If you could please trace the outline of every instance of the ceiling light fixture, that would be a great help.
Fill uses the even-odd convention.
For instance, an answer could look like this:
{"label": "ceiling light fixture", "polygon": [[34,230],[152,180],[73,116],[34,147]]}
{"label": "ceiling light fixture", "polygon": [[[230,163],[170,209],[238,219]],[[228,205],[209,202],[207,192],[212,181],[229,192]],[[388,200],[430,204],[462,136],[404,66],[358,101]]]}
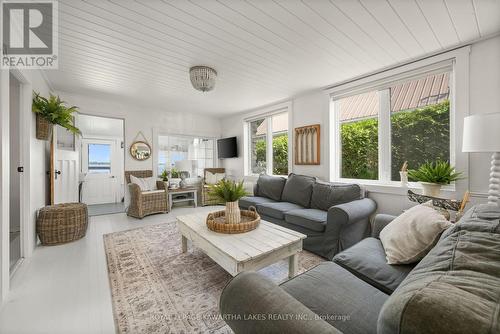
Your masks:
{"label": "ceiling light fixture", "polygon": [[190,79],[193,87],[197,90],[204,92],[210,91],[214,88],[217,75],[217,73],[214,69],[207,66],[195,66],[190,68],[189,72],[190,74]]}

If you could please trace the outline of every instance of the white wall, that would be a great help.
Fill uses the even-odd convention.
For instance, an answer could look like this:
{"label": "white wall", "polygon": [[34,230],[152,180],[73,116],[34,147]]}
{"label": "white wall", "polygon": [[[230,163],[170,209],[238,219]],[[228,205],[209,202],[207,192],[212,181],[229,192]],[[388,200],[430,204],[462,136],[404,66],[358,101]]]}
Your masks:
{"label": "white wall", "polygon": [[[493,38],[477,42],[471,45],[470,62],[469,114],[500,112],[500,37]],[[319,123],[321,127],[321,164],[317,166],[293,166],[293,172],[315,176],[328,181],[330,160],[328,145],[329,113],[329,99],[322,89],[292,99],[293,106],[292,111],[293,127]],[[468,187],[473,194],[472,202],[474,203],[486,201],[485,195],[488,189],[490,154],[470,154],[470,159],[468,179]],[[379,212],[398,214],[404,209],[412,205],[407,199],[403,192],[395,194],[378,190],[369,194],[377,203]],[[255,111],[251,111],[242,113],[222,121],[222,136],[238,136],[239,151],[243,153],[243,120],[247,114]],[[243,176],[244,159],[242,155],[236,159],[223,160],[223,166],[228,169],[237,177]],[[459,198],[464,194],[460,193],[453,195]],[[461,143],[461,133],[457,139]],[[463,153],[457,151],[457,155]]]}
{"label": "white wall", "polygon": [[125,170],[130,170],[153,169],[153,158],[143,161],[138,161],[132,158],[129,152],[130,145],[141,130],[151,146],[153,146],[153,130],[163,133],[191,135],[213,137],[219,137],[221,132],[220,121],[218,118],[200,114],[194,114],[186,113],[181,110],[177,111],[168,111],[155,109],[136,105],[132,105],[115,100],[99,99],[83,95],[79,95],[62,92],[57,92],[63,100],[69,104],[78,106],[81,113],[98,116],[103,116],[121,118],[125,119]]}

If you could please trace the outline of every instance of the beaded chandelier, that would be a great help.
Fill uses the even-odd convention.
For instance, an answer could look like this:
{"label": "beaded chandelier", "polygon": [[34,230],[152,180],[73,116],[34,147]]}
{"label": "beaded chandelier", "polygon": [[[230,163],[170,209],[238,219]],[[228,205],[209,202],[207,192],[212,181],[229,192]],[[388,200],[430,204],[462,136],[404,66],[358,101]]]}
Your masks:
{"label": "beaded chandelier", "polygon": [[209,67],[205,66],[195,66],[190,68],[190,79],[193,87],[197,90],[204,92],[210,91],[214,88],[217,75],[217,72],[213,69]]}

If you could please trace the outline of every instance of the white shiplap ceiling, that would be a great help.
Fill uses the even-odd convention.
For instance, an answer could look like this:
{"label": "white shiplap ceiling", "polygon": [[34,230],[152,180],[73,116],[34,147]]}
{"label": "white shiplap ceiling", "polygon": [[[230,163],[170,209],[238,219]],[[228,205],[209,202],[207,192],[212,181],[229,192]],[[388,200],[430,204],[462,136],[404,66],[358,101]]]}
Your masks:
{"label": "white shiplap ceiling", "polygon": [[[47,76],[55,90],[105,97],[112,97],[178,112],[196,112],[221,115],[253,108],[287,98],[304,91],[329,85],[385,67],[406,61],[500,32],[500,0],[256,0],[252,1],[234,0],[85,0],[60,0],[59,5],[59,70],[47,71]],[[217,69],[218,77],[215,90],[208,93],[197,92],[191,87],[188,70],[192,65],[207,65]]]}

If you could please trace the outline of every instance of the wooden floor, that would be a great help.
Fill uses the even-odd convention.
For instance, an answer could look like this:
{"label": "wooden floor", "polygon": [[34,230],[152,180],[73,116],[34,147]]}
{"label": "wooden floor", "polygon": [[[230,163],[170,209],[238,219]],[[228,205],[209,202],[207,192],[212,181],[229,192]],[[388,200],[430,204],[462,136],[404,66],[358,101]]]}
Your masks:
{"label": "wooden floor", "polygon": [[26,334],[45,333],[49,334],[98,333],[115,333],[105,255],[102,236],[105,234],[175,220],[174,216],[206,211],[214,211],[214,207],[196,208],[181,207],[173,209],[172,213],[149,216],[141,220],[127,217],[124,213],[91,217],[88,232],[84,239],[65,245],[46,247],[38,246],[32,257],[26,260],[20,265],[11,281],[11,291],[6,302],[0,311],[0,333],[11,334],[19,333]]}

